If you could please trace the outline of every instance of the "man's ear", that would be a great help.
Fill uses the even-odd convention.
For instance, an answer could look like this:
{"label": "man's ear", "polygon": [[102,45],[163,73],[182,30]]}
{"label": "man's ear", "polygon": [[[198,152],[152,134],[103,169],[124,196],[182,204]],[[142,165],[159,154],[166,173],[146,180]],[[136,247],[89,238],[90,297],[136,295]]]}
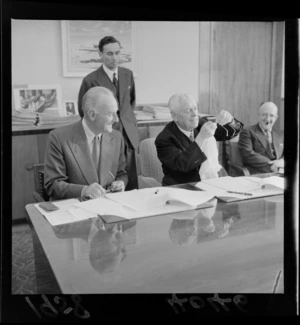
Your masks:
{"label": "man's ear", "polygon": [[92,121],[94,121],[96,113],[95,113],[94,109],[89,109],[88,112],[89,119]]}
{"label": "man's ear", "polygon": [[176,122],[178,118],[177,119],[177,114],[173,111],[170,112],[170,113],[173,120]]}
{"label": "man's ear", "polygon": [[102,57],[102,53],[99,48],[97,50],[100,57],[101,59]]}

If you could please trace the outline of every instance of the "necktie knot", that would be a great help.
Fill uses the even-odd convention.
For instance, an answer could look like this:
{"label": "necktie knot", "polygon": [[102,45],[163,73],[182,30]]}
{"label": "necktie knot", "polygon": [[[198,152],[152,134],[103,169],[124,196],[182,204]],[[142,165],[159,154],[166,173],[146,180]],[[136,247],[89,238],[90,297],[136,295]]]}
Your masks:
{"label": "necktie knot", "polygon": [[270,144],[272,143],[272,137],[271,132],[272,131],[268,130],[266,132],[267,139]]}

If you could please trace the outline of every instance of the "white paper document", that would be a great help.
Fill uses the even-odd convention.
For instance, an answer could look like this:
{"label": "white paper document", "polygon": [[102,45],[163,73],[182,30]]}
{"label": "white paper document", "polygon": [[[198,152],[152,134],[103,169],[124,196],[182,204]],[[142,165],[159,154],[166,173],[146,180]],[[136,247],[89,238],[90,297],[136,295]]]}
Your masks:
{"label": "white paper document", "polygon": [[39,203],[35,204],[35,206],[39,211],[49,222],[53,226],[55,226],[75,222],[80,221],[91,218],[97,217],[97,214],[80,208],[76,206],[79,200],[75,199],[71,199],[67,200],[63,200],[54,202],[50,202],[58,208],[58,210],[52,211],[46,211],[39,207]]}
{"label": "white paper document", "polygon": [[208,201],[215,196],[210,193],[199,191],[193,191],[174,188],[158,187],[131,191],[107,194],[106,197],[103,197],[83,202],[77,203],[76,206],[101,216],[108,216],[117,217],[129,220],[151,216],[195,209],[200,205]]}
{"label": "white paper document", "polygon": [[194,186],[212,194],[217,197],[222,197],[226,198],[233,197],[239,199],[247,199],[268,196],[282,194],[284,190],[285,186],[284,182],[284,178],[276,176],[266,177],[268,178],[250,177],[243,176],[239,177],[224,176],[226,177],[223,177],[205,180],[199,182]]}

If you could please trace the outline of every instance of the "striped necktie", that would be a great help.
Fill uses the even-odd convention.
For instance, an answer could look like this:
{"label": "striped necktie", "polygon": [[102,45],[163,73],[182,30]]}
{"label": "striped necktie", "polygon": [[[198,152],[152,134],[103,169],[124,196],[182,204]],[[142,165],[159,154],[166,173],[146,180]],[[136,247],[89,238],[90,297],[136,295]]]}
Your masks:
{"label": "striped necktie", "polygon": [[194,141],[194,132],[193,130],[190,134],[190,139],[193,143]]}
{"label": "striped necktie", "polygon": [[113,73],[113,83],[116,88],[117,90],[118,88],[118,79],[116,77],[116,73]]}
{"label": "striped necktie", "polygon": [[100,149],[100,145],[99,136],[95,136],[93,140],[92,151],[92,155],[93,161],[98,175],[99,161]]}
{"label": "striped necktie", "polygon": [[266,130],[265,132],[267,139],[268,142],[270,146],[272,154],[275,155],[274,145],[273,144],[271,131],[270,130]]}

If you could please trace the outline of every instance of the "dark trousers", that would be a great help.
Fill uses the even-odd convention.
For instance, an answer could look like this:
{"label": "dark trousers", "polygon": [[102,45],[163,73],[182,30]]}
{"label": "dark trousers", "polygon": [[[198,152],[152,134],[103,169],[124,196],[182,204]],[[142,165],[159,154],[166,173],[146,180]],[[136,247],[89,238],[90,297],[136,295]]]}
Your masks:
{"label": "dark trousers", "polygon": [[136,158],[136,154],[135,150],[129,141],[129,140],[125,132],[123,132],[124,141],[125,145],[125,154],[127,167],[126,168],[128,179],[128,183],[125,190],[129,190],[138,189],[138,182],[137,169]]}

